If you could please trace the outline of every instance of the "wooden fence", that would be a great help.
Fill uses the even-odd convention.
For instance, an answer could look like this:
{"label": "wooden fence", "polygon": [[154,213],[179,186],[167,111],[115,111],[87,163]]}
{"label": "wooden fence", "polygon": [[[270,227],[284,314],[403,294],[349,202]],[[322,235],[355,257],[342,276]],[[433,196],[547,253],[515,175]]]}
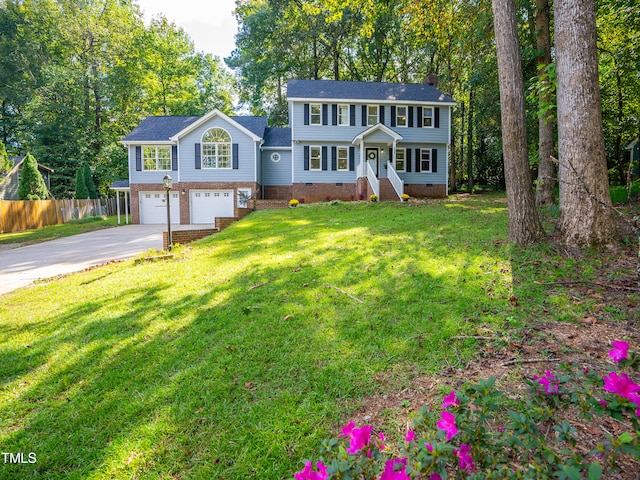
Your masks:
{"label": "wooden fence", "polygon": [[50,225],[61,224],[73,219],[82,219],[90,216],[103,215],[116,215],[116,198],[107,198],[107,199],[83,200],[70,199],[54,200],[8,201],[0,201],[0,233],[14,232],[44,227]]}

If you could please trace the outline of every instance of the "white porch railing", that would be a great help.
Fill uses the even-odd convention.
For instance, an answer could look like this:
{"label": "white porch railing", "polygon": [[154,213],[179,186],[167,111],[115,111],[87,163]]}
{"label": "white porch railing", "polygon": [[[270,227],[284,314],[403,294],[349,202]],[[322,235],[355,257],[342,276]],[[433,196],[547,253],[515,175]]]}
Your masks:
{"label": "white porch railing", "polygon": [[404,193],[404,182],[398,175],[396,171],[391,162],[388,162],[387,169],[387,176],[389,180],[397,194],[399,198],[402,198],[402,194]]}
{"label": "white porch railing", "polygon": [[372,189],[375,195],[379,198],[380,196],[380,183],[370,163],[367,161],[367,178]]}

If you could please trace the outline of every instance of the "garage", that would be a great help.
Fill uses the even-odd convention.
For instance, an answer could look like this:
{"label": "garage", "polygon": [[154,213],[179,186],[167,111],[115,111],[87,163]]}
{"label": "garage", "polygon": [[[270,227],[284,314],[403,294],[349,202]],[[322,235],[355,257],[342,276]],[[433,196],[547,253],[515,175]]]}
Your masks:
{"label": "garage", "polygon": [[234,217],[234,190],[190,190],[190,198],[191,224],[213,224],[217,217]]}
{"label": "garage", "polygon": [[[167,218],[166,193],[159,191],[153,191],[149,192],[139,192],[140,218],[140,224],[167,224]],[[171,223],[180,224],[180,217],[179,192],[170,192],[170,205]]]}

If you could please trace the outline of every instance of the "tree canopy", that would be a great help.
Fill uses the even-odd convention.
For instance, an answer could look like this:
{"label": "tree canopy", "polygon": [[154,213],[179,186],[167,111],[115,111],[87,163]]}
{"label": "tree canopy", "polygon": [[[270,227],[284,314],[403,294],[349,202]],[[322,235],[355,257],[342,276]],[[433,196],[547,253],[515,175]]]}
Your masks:
{"label": "tree canopy", "polygon": [[127,175],[126,150],[118,142],[147,115],[202,115],[215,107],[226,113],[233,112],[234,80],[219,58],[195,51],[193,43],[184,30],[162,17],[153,19],[149,25],[144,24],[136,2],[116,0],[0,0],[0,139],[15,155],[30,150],[44,163],[53,168],[52,189],[56,197],[72,197],[75,190],[75,172],[85,161],[89,165],[103,194],[114,179]]}

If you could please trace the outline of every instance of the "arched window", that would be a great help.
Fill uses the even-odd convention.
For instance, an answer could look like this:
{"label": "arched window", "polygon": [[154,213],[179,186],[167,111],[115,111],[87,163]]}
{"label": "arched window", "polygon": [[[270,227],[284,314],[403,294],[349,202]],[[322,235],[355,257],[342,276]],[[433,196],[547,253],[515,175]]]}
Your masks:
{"label": "arched window", "polygon": [[208,130],[203,134],[201,143],[202,153],[202,168],[232,169],[232,147],[230,134],[225,130],[221,128],[213,128]]}

